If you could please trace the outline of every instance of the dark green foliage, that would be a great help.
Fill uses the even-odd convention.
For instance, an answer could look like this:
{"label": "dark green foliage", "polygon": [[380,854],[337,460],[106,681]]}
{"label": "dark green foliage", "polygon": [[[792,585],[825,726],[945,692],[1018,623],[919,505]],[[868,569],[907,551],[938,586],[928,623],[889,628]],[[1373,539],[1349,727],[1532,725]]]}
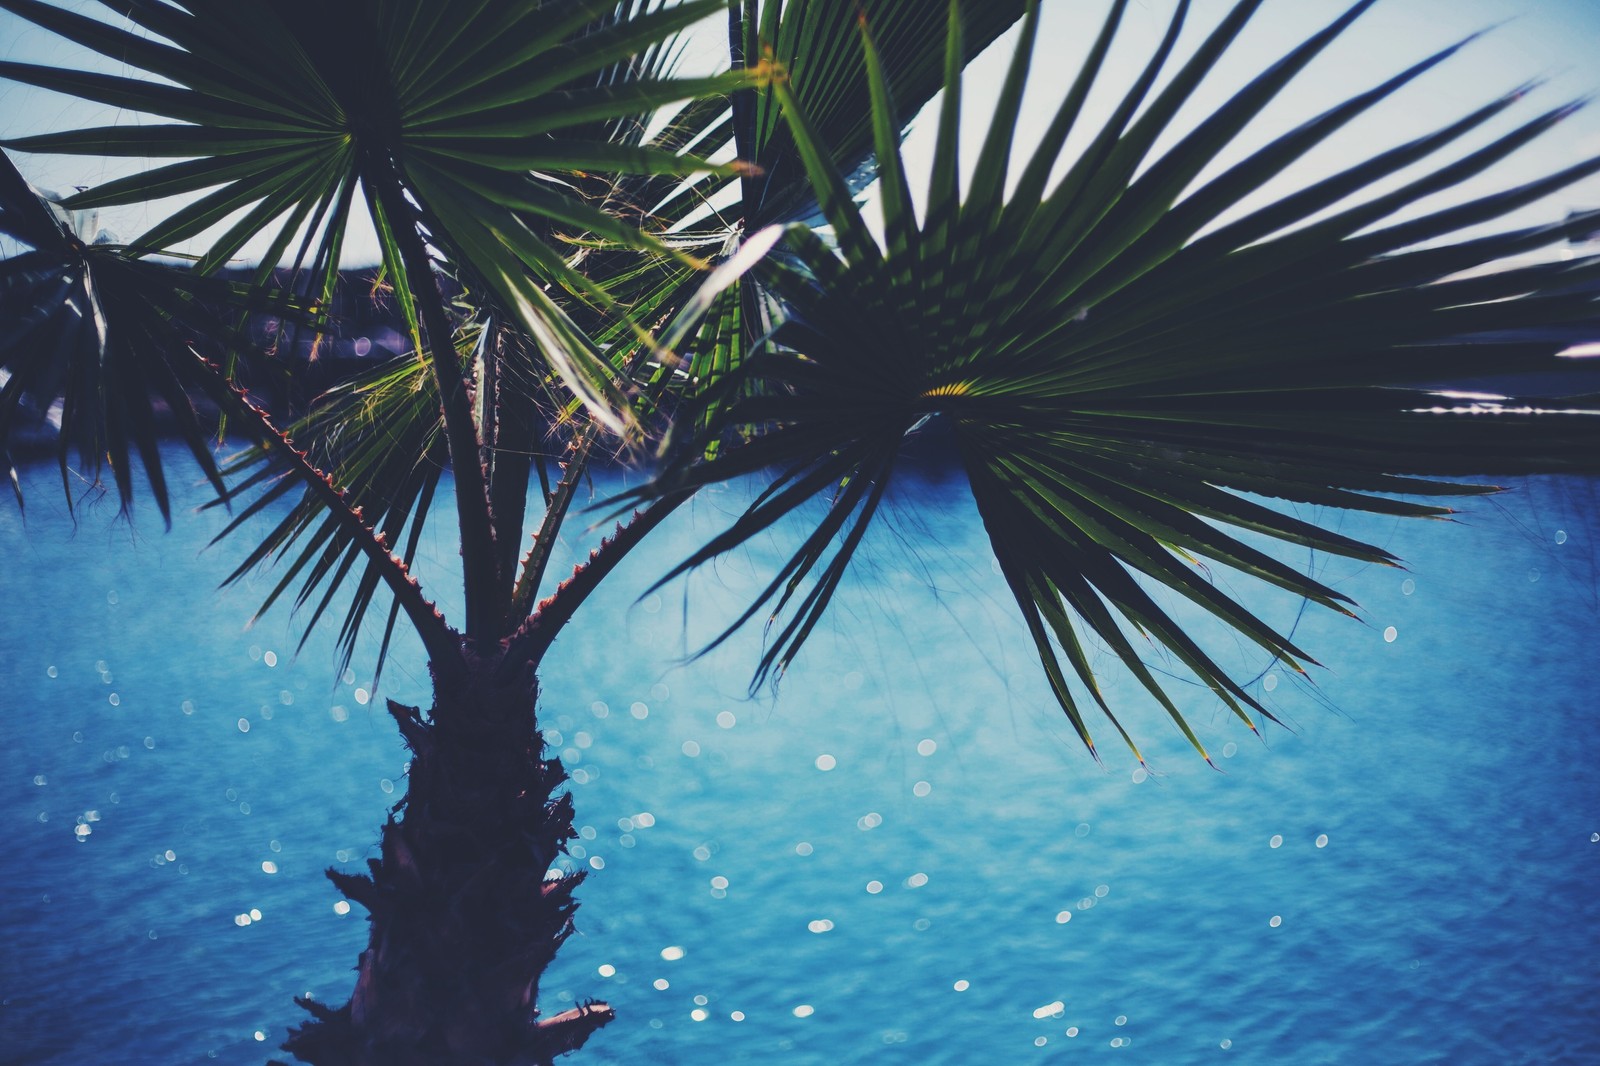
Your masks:
{"label": "dark green foliage", "polygon": [[[1008,192],[1008,159],[1038,17],[1034,4],[969,188],[957,181],[960,36],[952,32],[936,170],[920,220],[898,154],[899,119],[870,26],[865,34],[884,228],[874,236],[802,103],[775,85],[835,241],[792,228],[786,252],[758,272],[784,317],[739,375],[737,399],[720,408],[659,482],[671,492],[771,468],[778,476],[738,522],[668,576],[704,563],[826,491],[828,516],[735,626],[766,610],[776,624],[756,680],[786,667],[823,613],[880,501],[906,437],[931,418],[950,424],[986,528],[1060,704],[1090,747],[1084,693],[1121,729],[1090,668],[1092,641],[1110,650],[1205,753],[1143,657],[1152,640],[1245,721],[1265,712],[1150,594],[1165,585],[1299,672],[1309,656],[1214,584],[1208,563],[1219,563],[1346,614],[1347,598],[1227,532],[1229,526],[1364,561],[1393,564],[1390,555],[1257,502],[1254,497],[1423,517],[1449,514],[1445,506],[1394,499],[1487,492],[1487,487],[1431,477],[1594,469],[1600,464],[1600,425],[1589,403],[1521,398],[1488,405],[1442,398],[1429,384],[1532,371],[1560,376],[1565,339],[1538,329],[1595,320],[1600,257],[1496,271],[1496,261],[1560,241],[1594,214],[1557,226],[1447,243],[1450,234],[1506,213],[1600,169],[1600,158],[1505,193],[1399,221],[1393,217],[1428,194],[1453,187],[1561,120],[1563,107],[1399,188],[1318,217],[1409,164],[1424,161],[1515,101],[1512,93],[1446,129],[1280,198],[1219,229],[1214,224],[1325,138],[1455,52],[1450,48],[1311,120],[1198,186],[1195,180],[1308,61],[1369,6],[1364,1],[1263,73],[1159,157],[1151,148],[1256,7],[1241,2],[1153,96],[1166,56],[1162,51],[1057,186],[1046,183],[1126,5],[1115,3],[1100,41],[1041,146]],[[1163,49],[1174,42],[1187,5],[1180,4]]]}

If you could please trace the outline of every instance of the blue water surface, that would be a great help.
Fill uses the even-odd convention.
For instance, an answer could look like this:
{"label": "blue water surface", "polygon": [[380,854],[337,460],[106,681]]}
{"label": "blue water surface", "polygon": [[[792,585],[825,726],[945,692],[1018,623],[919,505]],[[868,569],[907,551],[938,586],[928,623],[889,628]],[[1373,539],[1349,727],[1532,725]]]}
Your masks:
{"label": "blue water surface", "polygon": [[[544,667],[541,723],[571,770],[581,833],[570,862],[591,869],[575,936],[545,980],[546,1007],[603,997],[620,1016],[571,1061],[595,1063],[1040,1063],[1104,1055],[1142,1063],[1597,1063],[1600,1055],[1600,752],[1593,679],[1597,662],[1596,486],[1572,479],[1530,479],[1448,523],[1345,517],[1340,528],[1403,555],[1407,571],[1287,553],[1363,605],[1357,622],[1213,574],[1326,663],[1305,682],[1209,623],[1184,615],[1284,721],[1256,736],[1189,683],[1173,683],[1221,772],[1196,757],[1159,709],[1111,672],[1107,693],[1144,746],[1146,772],[1102,723],[1097,765],[1055,710],[963,487],[934,478],[904,484],[829,619],[774,695],[746,696],[759,629],[686,666],[770,575],[793,529],[643,600],[638,595],[749,497],[740,487],[702,496],[624,565],[558,643]],[[295,655],[299,628],[281,609],[244,628],[272,580],[213,591],[246,548],[241,540],[202,550],[225,516],[179,513],[169,534],[146,504],[130,529],[108,501],[68,518],[53,466],[25,469],[28,513],[0,505],[0,1063],[263,1063],[300,1016],[291,995],[343,1002],[366,928],[322,876],[375,855],[378,825],[402,791],[406,752],[369,689],[374,636],[343,678],[335,676],[330,625]],[[427,703],[427,679],[414,641],[400,641],[380,696]],[[425,541],[424,579],[456,561],[446,511]]]}

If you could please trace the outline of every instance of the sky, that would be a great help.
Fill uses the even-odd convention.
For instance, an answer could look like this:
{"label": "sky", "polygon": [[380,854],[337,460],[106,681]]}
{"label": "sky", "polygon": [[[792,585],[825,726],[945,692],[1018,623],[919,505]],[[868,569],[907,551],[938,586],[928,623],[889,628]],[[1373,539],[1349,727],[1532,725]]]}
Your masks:
{"label": "sky", "polygon": [[[1545,84],[1455,154],[1551,107],[1600,93],[1600,0],[1381,0],[1287,89],[1233,147],[1219,166],[1351,95],[1373,86],[1432,52],[1477,31],[1493,28],[1462,53],[1407,88],[1299,163],[1274,186],[1279,193],[1422,133],[1440,127],[1525,82],[1541,78]],[[1347,0],[1268,0],[1177,123],[1176,136],[1310,33],[1345,11]],[[1018,153],[1030,152],[1096,34],[1109,0],[1046,0],[1025,110],[1017,133]],[[1581,112],[1484,178],[1427,204],[1497,190],[1600,154],[1599,103]],[[0,80],[0,135],[10,137],[86,125],[134,123],[152,120]],[[1106,115],[1164,30],[1176,0],[1133,0],[1100,87],[1091,98],[1090,115]],[[120,72],[122,66],[53,38],[7,13],[0,13],[0,58]],[[133,161],[12,154],[23,174],[40,187],[59,190],[93,185],[141,168]],[[964,98],[970,167],[1013,49],[1015,30],[997,42],[969,68]],[[1600,206],[1600,178],[1591,178],[1510,219],[1508,225],[1554,221],[1573,209]],[[170,203],[106,210],[99,224],[129,240],[177,206]],[[1228,0],[1196,0],[1177,53],[1181,60],[1231,6]],[[721,59],[725,31],[719,22],[686,48],[686,65],[713,68]],[[914,122],[904,151],[913,174],[926,167],[931,154],[933,121]],[[348,254],[350,264],[372,260],[376,249],[369,235],[354,234]],[[1085,137],[1073,137],[1062,157],[1068,163]],[[101,10],[100,5],[75,1],[65,6],[86,11]]]}

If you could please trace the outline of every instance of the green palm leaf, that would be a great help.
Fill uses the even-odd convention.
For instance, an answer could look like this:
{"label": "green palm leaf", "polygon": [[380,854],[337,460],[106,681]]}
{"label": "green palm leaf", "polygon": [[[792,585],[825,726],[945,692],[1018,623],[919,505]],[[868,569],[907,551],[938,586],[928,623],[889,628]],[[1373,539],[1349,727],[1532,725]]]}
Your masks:
{"label": "green palm leaf", "polygon": [[[571,0],[527,6],[466,5],[443,20],[422,0],[384,0],[364,5],[315,5],[299,0],[243,5],[138,3],[126,6],[129,30],[31,0],[3,0],[5,8],[168,83],[0,62],[0,76],[173,120],[134,136],[101,128],[5,141],[11,149],[102,155],[181,155],[189,158],[79,194],[73,206],[105,205],[215,190],[134,240],[135,247],[164,247],[205,233],[242,207],[257,206],[247,224],[216,239],[201,266],[214,271],[255,234],[281,221],[273,247],[281,251],[314,207],[322,228],[311,274],[329,297],[327,264],[343,239],[354,198],[337,196],[338,210],[326,208],[330,190],[362,184],[369,196],[392,205],[386,229],[425,223],[431,245],[493,286],[496,294],[546,346],[553,366],[569,386],[607,418],[627,409],[607,362],[581,336],[558,304],[538,295],[547,283],[582,291],[586,281],[550,243],[547,227],[525,225],[527,217],[619,233],[611,219],[550,175],[566,172],[682,173],[704,165],[671,153],[623,152],[589,130],[685,98],[721,93],[751,83],[746,75],[693,79],[642,76],[615,79],[617,62],[658,48],[665,38],[720,8],[720,0],[696,0],[670,5]],[[431,276],[408,277],[411,289],[431,290]],[[417,32],[427,22],[452,42]],[[285,70],[299,71],[287,92]]]}
{"label": "green palm leaf", "polygon": [[[1363,0],[1234,95],[1161,155],[1153,147],[1259,4],[1244,0],[1174,72],[1164,69],[1187,4],[1138,82],[1054,189],[1046,183],[1125,7],[1115,3],[1086,69],[1009,195],[1007,161],[1039,7],[1030,3],[1020,46],[969,189],[956,180],[961,42],[950,34],[945,111],[926,215],[916,218],[898,151],[899,115],[870,34],[864,49],[884,218],[881,241],[868,226],[804,104],[782,81],[772,87],[835,239],[831,244],[800,228],[758,274],[783,305],[784,322],[740,372],[742,396],[719,409],[647,492],[669,492],[765,470],[773,483],[730,529],[684,561],[667,580],[742,542],[821,492],[831,493],[826,517],[736,626],[765,608],[773,631],[757,680],[786,667],[822,614],[885,490],[905,438],[930,420],[949,426],[1001,569],[1024,616],[1057,701],[1092,750],[1087,699],[1133,744],[1099,690],[1088,647],[1107,648],[1204,754],[1178,706],[1143,661],[1142,642],[1162,649],[1247,723],[1267,712],[1151,593],[1163,586],[1296,671],[1314,660],[1210,579],[1212,563],[1349,615],[1347,598],[1235,536],[1238,529],[1368,562],[1394,564],[1388,553],[1294,517],[1256,497],[1411,516],[1447,516],[1431,498],[1492,490],[1439,477],[1600,468],[1600,409],[1586,400],[1463,402],[1436,391],[1437,384],[1499,374],[1544,373],[1559,385],[1566,328],[1600,322],[1600,256],[1514,269],[1496,263],[1559,241],[1575,223],[1465,240],[1451,237],[1600,170],[1597,159],[1499,194],[1401,221],[1395,217],[1424,196],[1456,187],[1557,123],[1570,109],[1551,111],[1449,164],[1435,155],[1511,103],[1507,96],[1433,135],[1375,156],[1207,233],[1207,229],[1332,133],[1453,54],[1450,48],[1307,122],[1203,184],[1194,182],[1300,70],[1371,4]],[[1431,169],[1392,192],[1372,191],[1387,176],[1418,162]]]}
{"label": "green palm leaf", "polygon": [[[170,428],[183,442],[219,491],[223,483],[211,451],[214,428],[198,410],[190,396],[207,395],[226,412],[236,400],[218,389],[218,379],[206,360],[224,357],[232,331],[225,323],[226,308],[245,306],[293,317],[304,314],[282,296],[133,257],[106,236],[78,232],[78,216],[27,184],[6,156],[0,155],[0,232],[25,248],[0,264],[0,448],[5,451],[26,407],[36,420],[53,422],[58,460],[69,502],[79,475],[96,487],[104,464],[109,465],[120,504],[125,511],[133,506],[135,460],[142,466],[160,514],[170,523],[169,493],[158,441]],[[20,489],[8,458],[7,467],[20,502]],[[208,349],[195,349],[196,338],[210,338]]]}
{"label": "green palm leaf", "polygon": [[[118,6],[127,23],[115,25],[32,0],[0,0],[1,6],[133,68],[137,76],[107,75],[0,62],[0,76],[166,119],[131,136],[115,130],[91,129],[2,142],[17,150],[155,157],[163,161],[144,173],[80,193],[68,205],[79,208],[177,196],[188,201],[133,241],[135,255],[205,237],[196,272],[211,275],[254,240],[269,245],[255,273],[260,285],[286,267],[291,286],[318,309],[330,304],[353,214],[368,211],[418,357],[431,373],[452,467],[467,566],[467,632],[476,637],[499,625],[510,592],[526,502],[528,434],[535,421],[529,395],[506,395],[494,419],[476,417],[469,395],[473,371],[454,341],[474,315],[449,306],[444,289],[466,287],[492,315],[496,331],[516,333],[508,349],[539,364],[528,376],[545,389],[559,386],[611,430],[627,430],[632,420],[622,360],[591,332],[641,333],[621,300],[579,268],[578,236],[694,269],[697,262],[604,209],[605,175],[636,175],[643,181],[681,182],[686,173],[732,173],[669,146],[641,144],[627,135],[651,112],[675,101],[721,95],[759,80],[750,72],[705,78],[670,77],[671,40],[678,31],[721,9],[722,0],[553,0],[533,5],[462,4],[445,11],[427,0],[385,0],[331,6],[295,0],[248,4],[137,2]],[[383,560],[375,560],[356,526],[318,512],[333,498],[314,485],[293,522],[269,535],[267,555],[289,552],[302,603],[315,587],[330,596],[364,551],[369,557],[350,622],[358,621]],[[345,481],[370,517],[411,512],[427,497],[416,481],[388,472],[368,486]],[[298,426],[314,459],[355,476],[371,473],[353,458],[322,454],[322,423]],[[512,453],[495,479],[493,455]]]}

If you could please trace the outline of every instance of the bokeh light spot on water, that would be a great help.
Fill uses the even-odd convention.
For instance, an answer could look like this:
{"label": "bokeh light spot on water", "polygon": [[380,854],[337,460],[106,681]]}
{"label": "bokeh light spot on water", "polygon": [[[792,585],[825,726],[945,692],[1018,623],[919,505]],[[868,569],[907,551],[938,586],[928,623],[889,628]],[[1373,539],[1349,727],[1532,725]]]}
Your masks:
{"label": "bokeh light spot on water", "polygon": [[652,986],[659,991],[665,991],[671,986],[668,980],[664,978],[658,978],[653,981]]}
{"label": "bokeh light spot on water", "polygon": [[278,658],[274,651],[269,650],[264,652],[263,657],[263,662],[269,668],[277,666]]}
{"label": "bokeh light spot on water", "polygon": [[1315,847],[1319,849],[1326,848],[1329,842],[1329,837],[1325,834],[1320,834],[1315,840]]}
{"label": "bokeh light spot on water", "polygon": [[919,781],[914,784],[912,791],[914,795],[918,797],[926,797],[931,793],[932,787],[930,783],[926,781]]}
{"label": "bokeh light spot on water", "polygon": [[1283,843],[1283,838],[1281,834],[1274,834],[1269,840],[1269,847],[1273,849],[1277,849],[1281,847]]}
{"label": "bokeh light spot on water", "polygon": [[804,1018],[811,1017],[814,1013],[814,1008],[808,1004],[802,1004],[795,1007],[792,1012],[795,1018]]}
{"label": "bokeh light spot on water", "polygon": [[870,880],[865,887],[866,892],[873,895],[880,894],[883,890],[884,886],[882,882],[877,880]]}
{"label": "bokeh light spot on water", "polygon": [[242,733],[248,733],[250,729],[250,724],[247,718],[240,718],[237,722],[237,728]]}
{"label": "bokeh light spot on water", "polygon": [[1087,837],[1091,831],[1091,827],[1089,823],[1084,822],[1078,824],[1075,828],[1074,832],[1077,837],[1082,838]]}
{"label": "bokeh light spot on water", "polygon": [[1043,1047],[1048,1043],[1047,1038],[1043,1036],[1035,1037],[1034,1044],[1037,1047]]}
{"label": "bokeh light spot on water", "polygon": [[266,860],[261,863],[262,872],[269,875],[277,873],[279,868],[276,863],[270,860]]}
{"label": "bokeh light spot on water", "polygon": [[953,989],[957,992],[966,992],[970,987],[970,982],[964,979],[961,979],[954,982]]}
{"label": "bokeh light spot on water", "polygon": [[387,794],[393,794],[395,787],[393,781],[387,778],[380,779],[379,786],[382,791]]}
{"label": "bokeh light spot on water", "polygon": [[711,856],[711,849],[705,845],[700,845],[693,850],[693,854],[696,859],[700,861],[708,861]]}
{"label": "bokeh light spot on water", "polygon": [[1078,1035],[1080,1030],[1077,1026],[1067,1027],[1064,1035],[1070,1038],[1074,1038]]}
{"label": "bokeh light spot on water", "polygon": [[1057,913],[1054,921],[1058,924],[1066,924],[1071,921],[1072,915],[1070,910],[1062,910]]}
{"label": "bokeh light spot on water", "polygon": [[938,746],[936,741],[930,738],[925,738],[918,742],[916,749],[918,754],[925,757],[933,755],[936,751]]}
{"label": "bokeh light spot on water", "polygon": [[691,1011],[691,1018],[697,1022],[704,1022],[709,1016],[708,1012],[703,1008],[697,1007]]}
{"label": "bokeh light spot on water", "polygon": [[156,745],[154,738],[148,736],[143,739],[143,746],[148,750],[153,750]]}
{"label": "bokeh light spot on water", "polygon": [[641,701],[635,701],[630,706],[630,713],[633,718],[637,720],[645,720],[649,714],[649,709],[648,705]]}
{"label": "bokeh light spot on water", "polygon": [[1033,1010],[1033,1018],[1041,1020],[1052,1017],[1059,1017],[1064,1016],[1065,1006],[1063,1001],[1058,1000],[1039,1007]]}
{"label": "bokeh light spot on water", "polygon": [[649,695],[652,700],[658,701],[664,701],[670,698],[670,687],[664,682],[657,682],[650,687],[649,691]]}
{"label": "bokeh light spot on water", "polygon": [[1126,1015],[1118,1015],[1114,1020],[1114,1024],[1119,1027],[1127,1024],[1128,1019]]}
{"label": "bokeh light spot on water", "polygon": [[681,750],[684,755],[691,758],[698,757],[701,753],[701,748],[699,744],[691,739],[682,743]]}
{"label": "bokeh light spot on water", "polygon": [[673,945],[663,948],[660,952],[660,957],[666,961],[674,961],[681,960],[685,955],[685,949],[681,946]]}
{"label": "bokeh light spot on water", "polygon": [[1113,1048],[1119,1048],[1125,1046],[1128,1042],[1125,1038],[1119,1037],[1114,1037],[1109,1041],[1109,1046]]}
{"label": "bokeh light spot on water", "polygon": [[573,738],[574,743],[579,749],[586,750],[593,746],[594,739],[592,735],[584,731],[578,731]]}
{"label": "bokeh light spot on water", "polygon": [[1268,925],[1273,928],[1277,928],[1281,926],[1282,922],[1281,916],[1277,915],[1273,915],[1270,919]]}
{"label": "bokeh light spot on water", "polygon": [[363,706],[367,705],[370,699],[370,694],[365,688],[356,688],[353,693],[353,697],[356,703]]}
{"label": "bokeh light spot on water", "polygon": [[729,1014],[730,1020],[737,1022],[741,1022],[745,1020],[745,1015],[743,1011],[735,1010]]}
{"label": "bokeh light spot on water", "polygon": [[883,820],[881,815],[876,812],[870,812],[857,820],[857,828],[863,831],[867,831],[876,828],[882,824]]}
{"label": "bokeh light spot on water", "polygon": [[234,921],[235,925],[242,928],[251,924],[252,919],[248,913],[241,913],[234,916]]}
{"label": "bokeh light spot on water", "polygon": [[837,760],[833,755],[824,753],[817,757],[814,764],[819,771],[827,772],[833,770],[837,765]]}
{"label": "bokeh light spot on water", "polygon": [[828,919],[815,919],[807,923],[808,930],[816,935],[830,931],[834,928],[834,923]]}
{"label": "bokeh light spot on water", "polygon": [[716,715],[716,722],[719,727],[723,729],[732,729],[736,724],[737,720],[735,715],[730,711],[724,710]]}
{"label": "bokeh light spot on water", "polygon": [[1531,568],[1528,573],[1528,580],[1531,582],[1537,582],[1541,576],[1541,571],[1537,568]]}
{"label": "bokeh light spot on water", "polygon": [[607,703],[603,701],[596,700],[590,704],[591,713],[598,719],[606,719],[609,715],[609,707]]}
{"label": "bokeh light spot on water", "polygon": [[1593,843],[1600,843],[1600,832],[1596,832],[1591,834],[1590,841]]}
{"label": "bokeh light spot on water", "polygon": [[1563,529],[1557,529],[1554,535],[1554,542],[1559,545],[1565,544],[1568,539],[1568,533]]}
{"label": "bokeh light spot on water", "polygon": [[1279,681],[1278,676],[1274,673],[1268,673],[1263,680],[1263,688],[1267,691],[1273,691],[1277,688]]}
{"label": "bokeh light spot on water", "polygon": [[111,706],[119,706],[121,702],[120,695],[115,692],[111,692],[108,697],[108,701]]}
{"label": "bokeh light spot on water", "polygon": [[253,922],[258,922],[262,920],[262,912],[256,908],[252,908],[249,912],[249,916]]}
{"label": "bokeh light spot on water", "polygon": [[350,903],[344,900],[339,900],[333,904],[333,909],[336,914],[341,916],[349,914],[351,909]]}
{"label": "bokeh light spot on water", "polygon": [[917,872],[908,877],[905,882],[906,887],[911,888],[918,888],[926,885],[929,879],[927,874],[921,872]]}
{"label": "bokeh light spot on water", "polygon": [[1230,1049],[1232,1045],[1231,1039],[1224,1038],[1224,1039],[1220,1041],[1219,1047],[1224,1050]]}
{"label": "bokeh light spot on water", "polygon": [[1104,898],[1108,895],[1110,890],[1108,885],[1102,884],[1096,887],[1093,894],[1098,898]]}
{"label": "bokeh light spot on water", "polygon": [[799,842],[795,848],[796,854],[802,856],[809,856],[813,854],[814,850],[813,846],[808,842]]}
{"label": "bokeh light spot on water", "polygon": [[919,918],[913,923],[913,927],[917,932],[925,931],[931,927],[931,920],[924,918]]}
{"label": "bokeh light spot on water", "polygon": [[608,963],[600,965],[597,970],[599,976],[605,978],[610,978],[616,974],[616,969],[614,965]]}
{"label": "bokeh light spot on water", "polygon": [[34,786],[45,786],[47,783],[46,775],[42,774],[36,774],[33,779]]}
{"label": "bokeh light spot on water", "polygon": [[46,671],[47,677],[54,678],[58,677],[58,671],[57,667],[53,665],[48,665]]}
{"label": "bokeh light spot on water", "polygon": [[589,865],[596,870],[602,870],[605,866],[605,860],[600,856],[596,855],[589,858]]}
{"label": "bokeh light spot on water", "polygon": [[93,833],[91,827],[86,824],[78,824],[74,830],[76,838],[81,842],[87,840],[85,839]]}
{"label": "bokeh light spot on water", "polygon": [[1223,746],[1222,753],[1225,758],[1232,758],[1237,753],[1238,747],[1236,743],[1230,741]]}
{"label": "bokeh light spot on water", "polygon": [[1403,595],[1409,596],[1413,595],[1416,589],[1416,583],[1414,579],[1410,578],[1406,578],[1401,585],[1401,590]]}
{"label": "bokeh light spot on water", "polygon": [[730,883],[728,878],[718,874],[710,879],[710,884],[713,889],[726,890]]}
{"label": "bokeh light spot on water", "polygon": [[1142,783],[1149,777],[1148,772],[1145,767],[1141,766],[1134,769],[1131,774],[1131,781],[1136,784]]}
{"label": "bokeh light spot on water", "polygon": [[1383,635],[1385,642],[1392,643],[1397,639],[1398,632],[1396,626],[1389,626],[1385,628]]}
{"label": "bokeh light spot on water", "polygon": [[256,1030],[254,1033],[254,1039],[258,1042],[264,1042],[266,1038],[265,1032],[261,1030]]}

